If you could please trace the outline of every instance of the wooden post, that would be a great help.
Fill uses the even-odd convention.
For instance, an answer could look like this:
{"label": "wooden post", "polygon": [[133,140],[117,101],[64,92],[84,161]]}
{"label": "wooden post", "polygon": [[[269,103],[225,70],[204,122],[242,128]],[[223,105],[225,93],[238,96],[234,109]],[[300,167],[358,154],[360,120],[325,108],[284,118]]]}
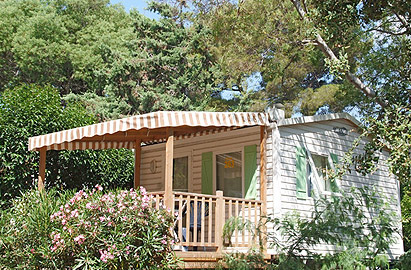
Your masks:
{"label": "wooden post", "polygon": [[136,139],[135,143],[134,152],[135,159],[134,166],[134,189],[137,190],[140,185],[140,172],[141,154],[141,141],[140,139]]}
{"label": "wooden post", "polygon": [[173,178],[172,180],[173,172],[173,158],[174,138],[174,134],[172,129],[171,128],[167,128],[167,132],[166,153],[165,159],[166,157],[165,168],[165,206],[169,209],[173,210],[174,209],[173,202],[173,197],[172,193],[173,189]]}
{"label": "wooden post", "polygon": [[224,242],[223,235],[223,229],[225,222],[225,205],[223,195],[223,191],[216,191],[217,200],[216,201],[216,206],[215,227],[215,236],[217,247],[217,253],[222,253],[223,251],[223,246]]}
{"label": "wooden post", "polygon": [[42,192],[43,190],[44,192],[45,178],[46,159],[46,147],[45,149],[44,147],[39,150],[40,156],[39,166],[38,185],[38,190]]}
{"label": "wooden post", "polygon": [[261,238],[262,250],[263,254],[267,253],[266,252],[266,235],[267,231],[265,223],[266,223],[267,209],[267,194],[266,171],[266,160],[265,162],[266,156],[266,126],[260,126],[260,199],[262,202],[261,211],[261,215],[260,215],[262,227],[261,230],[261,234],[262,240]]}

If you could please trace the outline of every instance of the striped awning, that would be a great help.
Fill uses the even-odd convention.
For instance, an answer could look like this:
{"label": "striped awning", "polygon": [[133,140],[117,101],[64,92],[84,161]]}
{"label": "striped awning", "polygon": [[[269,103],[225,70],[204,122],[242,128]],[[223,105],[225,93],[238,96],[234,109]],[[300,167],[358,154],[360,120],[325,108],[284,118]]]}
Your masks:
{"label": "striped awning", "polygon": [[43,135],[29,138],[28,150],[32,151],[36,151],[42,148],[49,150],[74,150],[97,149],[118,149],[122,148],[133,149],[137,140],[146,143],[160,142],[167,138],[166,129],[173,128],[174,136],[179,137],[183,137],[189,134],[208,134],[212,131],[220,131],[229,128],[237,128],[249,126],[265,126],[269,124],[269,118],[267,113],[233,112],[187,112],[160,111],[101,123]]}

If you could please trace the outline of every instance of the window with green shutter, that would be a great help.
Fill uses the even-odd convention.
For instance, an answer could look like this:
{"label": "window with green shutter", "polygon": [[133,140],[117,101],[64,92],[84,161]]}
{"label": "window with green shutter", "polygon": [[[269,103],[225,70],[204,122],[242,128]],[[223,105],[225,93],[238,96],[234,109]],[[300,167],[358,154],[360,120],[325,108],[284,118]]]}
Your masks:
{"label": "window with green shutter", "polygon": [[338,162],[338,156],[332,153],[328,154],[330,155],[313,153],[301,146],[297,146],[296,153],[296,188],[297,198],[304,198],[309,197],[313,194],[318,195],[324,192],[339,192],[340,188],[336,179],[331,179],[330,174],[331,170],[335,169]]}
{"label": "window with green shutter", "polygon": [[[202,194],[212,194],[214,191],[214,182],[215,184],[215,190],[222,190],[224,195],[224,196],[251,199],[257,199],[257,145],[250,145],[236,151],[212,154],[212,152],[202,153]],[[213,179],[213,154],[215,157],[215,179]]]}

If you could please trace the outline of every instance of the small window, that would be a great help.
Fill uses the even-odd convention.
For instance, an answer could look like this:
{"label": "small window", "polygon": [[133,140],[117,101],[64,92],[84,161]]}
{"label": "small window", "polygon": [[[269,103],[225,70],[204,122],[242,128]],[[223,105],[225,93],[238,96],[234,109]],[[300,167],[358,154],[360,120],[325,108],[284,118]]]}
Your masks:
{"label": "small window", "polygon": [[[314,154],[312,154],[312,158],[315,166],[315,168],[319,177],[319,181],[320,187],[323,191],[332,191],[331,189],[331,185],[330,180],[328,176],[328,173],[330,169],[330,166],[328,161],[328,157]],[[309,170],[310,180],[313,176],[312,175],[312,169],[310,165],[311,164],[307,164]]]}
{"label": "small window", "polygon": [[217,162],[216,170],[217,176],[216,178],[217,190],[222,190],[224,195],[224,196],[242,198],[243,194],[242,189],[242,151],[237,151],[239,152],[234,152],[216,155],[216,164]]}
{"label": "small window", "polygon": [[176,191],[184,192],[188,192],[188,158],[186,155],[185,157],[175,158],[173,160],[173,190]]}

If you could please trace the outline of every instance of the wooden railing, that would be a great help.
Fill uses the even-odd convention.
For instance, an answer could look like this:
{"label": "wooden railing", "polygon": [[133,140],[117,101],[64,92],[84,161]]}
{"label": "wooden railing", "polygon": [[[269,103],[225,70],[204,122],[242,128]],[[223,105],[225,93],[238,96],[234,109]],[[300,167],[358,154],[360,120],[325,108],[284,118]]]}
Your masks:
{"label": "wooden railing", "polygon": [[156,208],[157,210],[164,205],[164,196],[165,192],[163,191],[159,191],[161,192],[149,192],[148,194],[152,196],[151,201],[151,206]]}
{"label": "wooden railing", "polygon": [[258,236],[259,224],[261,216],[262,210],[262,202],[258,200],[252,200],[237,198],[224,197],[225,217],[225,223],[230,220],[232,224],[243,225],[244,229],[240,230],[236,229],[236,230],[231,231],[231,237],[226,237],[224,245],[235,247],[250,247],[254,244],[258,244]]}
{"label": "wooden railing", "polygon": [[[192,193],[178,192],[173,192],[175,221],[173,231],[176,241],[176,245],[183,250],[198,250],[198,246],[203,251],[207,250],[214,251],[222,251],[224,246],[241,247],[250,247],[258,241],[255,239],[257,226],[262,212],[262,202],[257,200],[250,200],[238,198],[224,197],[222,191],[216,191],[217,195],[208,195]],[[223,240],[223,230],[224,224],[228,221],[233,221],[233,223],[244,222],[248,224],[248,230],[232,230],[228,237]],[[152,192],[152,205],[158,209],[163,204],[164,192]]]}

